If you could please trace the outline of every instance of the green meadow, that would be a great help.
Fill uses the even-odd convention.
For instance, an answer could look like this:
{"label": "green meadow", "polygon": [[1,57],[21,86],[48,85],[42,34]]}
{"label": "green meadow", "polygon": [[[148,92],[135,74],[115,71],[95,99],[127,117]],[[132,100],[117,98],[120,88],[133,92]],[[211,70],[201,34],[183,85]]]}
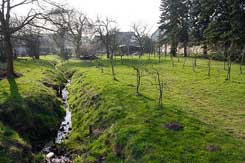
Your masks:
{"label": "green meadow", "polygon": [[[211,75],[208,77],[208,60],[197,59],[197,66],[194,71],[192,66],[193,58],[188,58],[183,67],[184,58],[174,58],[174,68],[170,58],[162,58],[159,64],[158,58],[150,57],[142,57],[139,61],[138,57],[125,57],[121,60],[118,56],[114,61],[117,80],[112,80],[110,62],[104,58],[94,61],[85,61],[71,60],[60,65],[60,69],[75,72],[72,78],[72,85],[68,88],[70,93],[69,102],[73,115],[72,119],[73,123],[73,129],[70,137],[63,143],[71,152],[75,162],[97,162],[105,160],[107,162],[120,162],[133,163],[146,162],[157,163],[167,162],[171,163],[176,162],[213,162],[228,163],[232,162],[239,163],[245,162],[245,128],[244,124],[245,106],[245,75],[240,73],[238,65],[234,64],[232,68],[231,81],[226,81],[226,73],[222,62],[212,61],[211,66]],[[160,72],[161,79],[164,83],[164,90],[163,105],[161,108],[158,104],[159,89],[158,89],[156,72]],[[132,67],[136,65],[140,68],[142,75],[139,95],[136,94],[136,72]],[[180,126],[179,131],[166,127],[170,124],[176,124]]]}
{"label": "green meadow", "polygon": [[[67,88],[69,92],[69,103],[72,114],[73,129],[70,135],[62,144],[73,161],[80,163],[84,162],[133,163],[198,163],[245,163],[245,98],[245,74],[241,74],[239,65],[233,64],[230,82],[226,80],[226,73],[222,62],[212,61],[211,66],[211,75],[208,77],[208,60],[197,59],[197,67],[193,70],[193,58],[174,58],[174,67],[170,58],[162,57],[160,63],[157,57],[147,56],[141,58],[135,57],[116,57],[114,61],[116,80],[113,80],[110,62],[105,57],[92,61],[86,61],[74,60],[64,61],[54,56],[47,56],[38,61],[34,61],[28,58],[20,59],[15,62],[16,71],[23,75],[17,79],[6,79],[0,80],[0,162],[13,162],[17,160],[22,161],[42,162],[43,156],[39,152],[41,147],[55,137],[64,113],[62,101],[57,95],[57,88],[65,84],[67,79],[71,78],[71,85]],[[159,90],[157,80],[157,71],[160,75],[160,80],[164,82],[163,101],[162,107],[158,102]],[[133,67],[138,67],[141,73],[141,79],[139,94],[136,93],[137,78],[136,71]]]}

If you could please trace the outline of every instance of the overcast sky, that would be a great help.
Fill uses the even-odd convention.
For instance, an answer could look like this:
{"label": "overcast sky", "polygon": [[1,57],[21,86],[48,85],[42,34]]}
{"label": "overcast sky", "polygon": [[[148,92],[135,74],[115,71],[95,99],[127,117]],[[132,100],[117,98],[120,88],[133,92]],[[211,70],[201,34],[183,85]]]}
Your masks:
{"label": "overcast sky", "polygon": [[[118,23],[121,31],[130,31],[133,23],[139,23],[142,25],[147,25],[150,33],[153,33],[157,29],[160,13],[159,9],[160,5],[160,0],[52,0],[64,4],[68,4],[68,6],[73,7],[78,9],[87,15],[94,20],[97,18],[97,15],[103,18],[108,17],[115,19]],[[27,6],[22,6],[15,11],[21,15],[25,15],[29,10]],[[23,0],[16,0],[15,3]]]}
{"label": "overcast sky", "polygon": [[140,23],[148,26],[149,29],[152,28],[152,32],[157,29],[157,23],[159,20],[160,13],[159,8],[160,4],[160,0],[66,0],[66,4],[67,3],[73,7],[78,8],[85,13],[90,17],[95,18],[98,16],[96,15],[103,16],[107,16],[116,19],[119,25],[121,30],[124,31],[130,30],[130,25],[132,25],[132,23]]}

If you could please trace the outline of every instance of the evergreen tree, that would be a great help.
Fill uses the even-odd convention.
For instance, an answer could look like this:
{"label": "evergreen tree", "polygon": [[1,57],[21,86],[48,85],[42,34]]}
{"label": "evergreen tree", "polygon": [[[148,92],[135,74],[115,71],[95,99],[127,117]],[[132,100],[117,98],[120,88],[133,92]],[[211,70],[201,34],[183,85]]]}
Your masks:
{"label": "evergreen tree", "polygon": [[216,9],[216,3],[218,2],[211,0],[191,0],[191,6],[190,11],[191,33],[193,45],[202,45],[203,47],[203,56],[206,57],[207,57],[207,41],[205,37],[204,32],[208,27],[211,21],[212,22],[213,21],[214,13]]}
{"label": "evergreen tree", "polygon": [[185,56],[187,56],[187,45],[189,38],[189,33],[188,35],[189,27],[189,9],[190,1],[188,0],[162,0],[161,3],[160,9],[162,13],[160,17],[160,29],[162,30],[163,34],[167,40],[171,45],[171,52],[170,52],[172,56],[176,56],[177,51],[177,47],[179,43],[179,42],[183,44],[185,51]]}
{"label": "evergreen tree", "polygon": [[179,11],[178,13],[179,4],[180,0],[161,0],[161,3],[160,10],[162,13],[160,17],[160,28],[164,34],[167,38],[168,42],[170,42],[171,46],[171,52],[170,52],[172,56],[176,56],[177,50],[178,40],[177,38],[179,30],[179,23],[180,25],[179,18]]}
{"label": "evergreen tree", "polygon": [[[216,2],[215,12],[213,12],[213,18],[212,22],[209,23],[207,28],[204,32],[205,36],[207,40],[210,44],[219,44],[223,43],[225,48],[229,48],[232,43],[234,47],[230,48],[237,49],[241,51],[242,48],[245,40],[245,6],[243,0],[220,0]],[[236,57],[238,56],[233,56]]]}
{"label": "evergreen tree", "polygon": [[190,3],[191,1],[190,0],[186,0],[181,3],[180,16],[181,16],[180,19],[180,28],[178,37],[179,41],[180,42],[182,43],[184,50],[184,55],[186,58],[188,54],[187,53],[187,48],[189,40],[190,23],[190,7],[191,3]]}

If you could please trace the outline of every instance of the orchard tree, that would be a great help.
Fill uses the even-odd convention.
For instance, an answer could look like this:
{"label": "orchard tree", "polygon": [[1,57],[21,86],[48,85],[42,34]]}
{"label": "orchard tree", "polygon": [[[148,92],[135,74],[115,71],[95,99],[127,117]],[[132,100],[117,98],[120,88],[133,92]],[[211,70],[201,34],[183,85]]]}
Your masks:
{"label": "orchard tree", "polygon": [[136,72],[136,82],[137,80],[136,89],[136,94],[139,95],[140,95],[140,91],[138,90],[140,90],[141,82],[142,73],[140,67],[138,66],[133,66],[133,68]]}
{"label": "orchard tree", "polygon": [[134,33],[134,37],[140,47],[140,53],[139,57],[143,56],[144,55],[145,47],[144,47],[146,40],[147,36],[146,29],[147,31],[147,26],[145,26],[138,24],[137,25],[136,23],[132,25],[132,29]]}
{"label": "orchard tree", "polygon": [[110,62],[112,70],[112,72],[113,80],[117,80],[116,77],[115,69],[114,64],[114,57],[115,53],[118,49],[119,43],[117,36],[117,33],[120,31],[116,28],[114,28],[110,33],[110,42],[111,42],[109,46],[111,54],[110,57]]}

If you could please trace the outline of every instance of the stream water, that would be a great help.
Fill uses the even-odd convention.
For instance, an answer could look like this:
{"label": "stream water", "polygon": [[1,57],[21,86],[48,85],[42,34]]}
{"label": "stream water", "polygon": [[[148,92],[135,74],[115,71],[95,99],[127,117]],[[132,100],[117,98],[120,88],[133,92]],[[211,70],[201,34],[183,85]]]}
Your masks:
{"label": "stream water", "polygon": [[70,109],[69,111],[68,96],[69,92],[67,91],[66,87],[70,86],[71,81],[69,79],[68,82],[66,86],[62,91],[62,98],[64,101],[64,105],[66,112],[64,119],[61,124],[59,130],[55,139],[55,144],[48,144],[43,150],[44,155],[45,153],[45,162],[48,163],[70,163],[72,162],[67,154],[65,154],[64,150],[58,149],[56,145],[59,144],[61,144],[64,139],[68,138],[69,133],[71,132],[72,126],[72,121],[71,119],[72,115]]}

